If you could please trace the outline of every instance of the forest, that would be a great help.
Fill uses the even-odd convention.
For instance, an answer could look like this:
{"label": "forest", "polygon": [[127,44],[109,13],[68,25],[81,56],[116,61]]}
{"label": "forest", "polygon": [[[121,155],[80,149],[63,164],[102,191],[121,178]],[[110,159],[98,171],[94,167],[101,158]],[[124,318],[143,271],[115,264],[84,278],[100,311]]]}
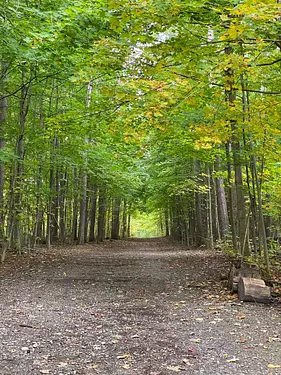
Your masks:
{"label": "forest", "polygon": [[0,362],[0,375],[172,375],[176,373],[192,375],[280,375],[281,281],[281,0],[2,0],[0,10]]}
{"label": "forest", "polygon": [[131,236],[131,222],[135,216],[144,213],[153,215],[153,225],[161,235],[171,237],[190,247],[225,248],[243,257],[253,257],[269,269],[271,256],[279,252],[281,201],[281,10],[280,1],[224,0],[213,1],[151,0],[57,0],[2,0],[0,30],[1,35],[0,118],[0,236],[3,263],[8,251],[20,253],[27,248],[31,250],[40,245],[99,243],[107,239],[119,239]]}

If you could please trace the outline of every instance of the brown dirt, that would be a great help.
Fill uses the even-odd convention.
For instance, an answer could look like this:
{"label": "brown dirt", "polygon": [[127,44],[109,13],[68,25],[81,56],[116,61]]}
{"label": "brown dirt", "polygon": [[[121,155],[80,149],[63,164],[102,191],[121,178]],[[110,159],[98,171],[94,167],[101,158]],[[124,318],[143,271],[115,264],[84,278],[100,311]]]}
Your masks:
{"label": "brown dirt", "polygon": [[195,374],[216,375],[251,374],[256,375],[281,374],[281,311],[278,302],[271,305],[239,304],[226,290],[220,275],[227,273],[228,263],[225,257],[221,254],[206,250],[190,250],[162,239],[108,242],[104,245],[54,249],[50,252],[44,251],[34,259],[24,259],[24,264],[14,260],[0,270],[1,291],[0,352],[0,374],[6,375],[57,374],[144,375]]}

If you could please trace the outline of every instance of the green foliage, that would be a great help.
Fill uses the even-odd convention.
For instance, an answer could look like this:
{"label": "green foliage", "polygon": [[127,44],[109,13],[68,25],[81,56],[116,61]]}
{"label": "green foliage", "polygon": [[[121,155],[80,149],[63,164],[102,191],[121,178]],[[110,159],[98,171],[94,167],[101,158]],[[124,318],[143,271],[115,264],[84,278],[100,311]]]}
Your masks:
{"label": "green foliage", "polygon": [[143,237],[147,238],[152,237],[159,237],[163,236],[163,233],[159,227],[159,216],[157,212],[151,213],[141,213],[137,210],[132,217],[131,228],[131,233],[132,237],[137,237],[141,238]]}
{"label": "green foliage", "polygon": [[[3,1],[0,13],[0,53],[2,65],[8,65],[7,74],[0,77],[0,95],[8,98],[8,114],[0,134],[5,140],[5,147],[0,150],[0,160],[7,172],[5,191],[7,217],[10,196],[8,179],[12,182],[18,163],[24,167],[21,179],[25,213],[29,204],[35,209],[39,199],[44,211],[48,211],[48,201],[60,194],[50,190],[50,176],[53,171],[67,175],[69,203],[75,198],[75,173],[87,173],[89,180],[100,188],[105,184],[109,198],[120,197],[129,202],[132,210],[145,207],[160,214],[175,209],[177,218],[194,211],[194,197],[199,192],[205,200],[209,192],[208,175],[203,166],[211,167],[219,156],[222,164],[220,170],[212,173],[212,177],[233,180],[233,171],[228,175],[225,165],[233,155],[225,156],[225,145],[235,139],[241,148],[240,157],[242,166],[250,166],[252,155],[256,158],[258,175],[261,179],[264,210],[278,222],[280,215],[280,104],[280,27],[277,21],[280,17],[280,5],[268,0],[263,2],[222,0],[211,3],[202,0],[187,2],[177,0],[128,2],[124,0],[96,1],[83,0],[54,2],[49,0],[17,1]],[[22,102],[25,98],[26,113],[24,127],[22,123]],[[24,154],[19,157],[19,143],[23,138]],[[235,97],[232,101],[226,100],[230,92]],[[92,85],[91,93],[87,92],[89,81]],[[175,204],[180,201],[182,212]],[[244,167],[244,183],[247,178]],[[200,167],[196,171],[196,160]]]}

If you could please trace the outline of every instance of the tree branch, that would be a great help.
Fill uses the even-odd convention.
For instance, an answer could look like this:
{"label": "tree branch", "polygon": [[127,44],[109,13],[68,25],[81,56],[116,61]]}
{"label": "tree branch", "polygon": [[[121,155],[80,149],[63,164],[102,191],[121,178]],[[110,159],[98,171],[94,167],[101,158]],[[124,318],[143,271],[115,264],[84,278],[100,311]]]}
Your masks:
{"label": "tree branch", "polygon": [[[247,88],[247,89],[242,90],[248,92],[259,93],[267,95],[281,95],[281,91],[266,91],[251,89]],[[199,81],[199,79],[193,76],[188,76],[184,74],[176,72],[172,72],[172,73],[185,78]],[[225,88],[225,85],[214,82],[208,82],[208,84],[220,87]],[[241,90],[239,89],[234,87],[233,90],[237,91]],[[280,60],[281,62],[281,59]]]}
{"label": "tree branch", "polygon": [[267,63],[256,64],[255,66],[268,66],[273,65],[281,61],[281,58],[277,59],[277,60]]}

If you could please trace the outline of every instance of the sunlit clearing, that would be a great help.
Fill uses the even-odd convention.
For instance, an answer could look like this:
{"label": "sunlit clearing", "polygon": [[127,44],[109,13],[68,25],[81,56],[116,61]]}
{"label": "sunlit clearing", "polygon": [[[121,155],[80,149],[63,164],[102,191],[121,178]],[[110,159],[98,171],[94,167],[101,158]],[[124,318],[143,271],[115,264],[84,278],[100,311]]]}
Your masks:
{"label": "sunlit clearing", "polygon": [[160,237],[164,235],[160,224],[159,215],[156,213],[144,213],[136,212],[132,218],[131,221],[131,235],[132,237],[143,238]]}

